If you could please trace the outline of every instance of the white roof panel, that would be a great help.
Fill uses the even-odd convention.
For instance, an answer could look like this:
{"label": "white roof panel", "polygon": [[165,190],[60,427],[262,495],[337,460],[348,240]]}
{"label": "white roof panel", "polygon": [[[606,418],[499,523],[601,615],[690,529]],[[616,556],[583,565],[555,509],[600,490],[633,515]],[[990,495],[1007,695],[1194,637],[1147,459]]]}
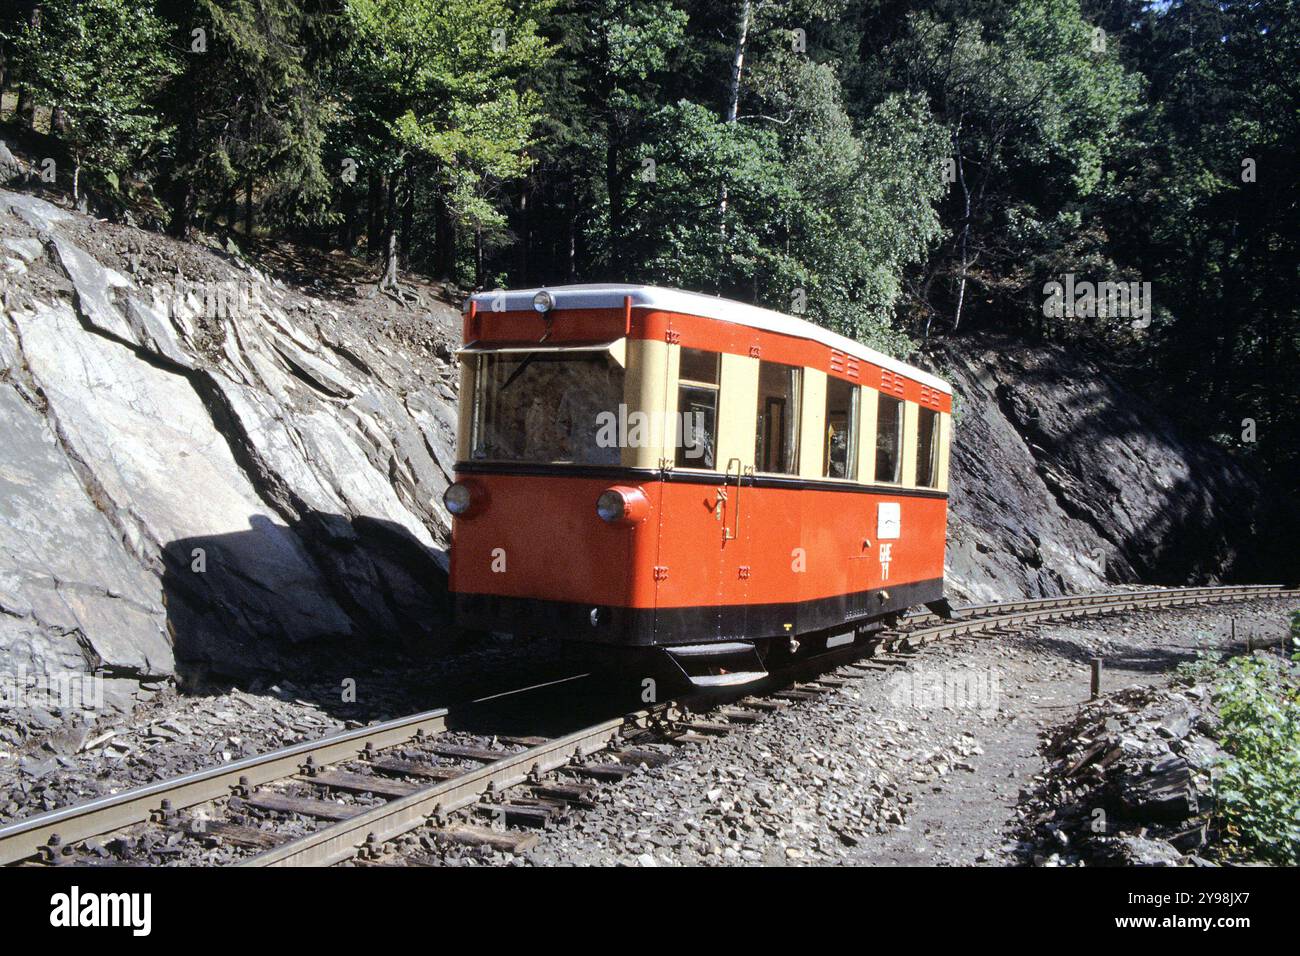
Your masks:
{"label": "white roof panel", "polygon": [[[641,285],[613,284],[582,284],[575,285],[543,287],[555,297],[556,309],[590,309],[623,308],[625,297],[631,296],[633,308],[655,309],[705,317],[814,341],[902,375],[947,394],[951,394],[950,385],[935,376],[808,321],[763,308],[718,297],[680,290]],[[540,287],[522,290],[492,290],[476,293],[471,297],[482,312],[503,311],[529,311]]]}

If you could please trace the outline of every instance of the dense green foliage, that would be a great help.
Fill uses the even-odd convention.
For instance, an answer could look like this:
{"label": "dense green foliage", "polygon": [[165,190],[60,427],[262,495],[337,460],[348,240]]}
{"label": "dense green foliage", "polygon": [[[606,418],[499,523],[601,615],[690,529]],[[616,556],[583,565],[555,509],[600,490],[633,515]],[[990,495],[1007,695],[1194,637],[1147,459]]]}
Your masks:
{"label": "dense green foliage", "polygon": [[[0,18],[2,84],[21,101],[57,111],[56,135],[98,188],[129,171],[138,204],[153,204],[177,235],[198,226],[304,241],[372,256],[381,285],[399,298],[401,270],[475,286],[625,280],[678,284],[795,312],[898,353],[922,338],[984,328],[1105,348],[1197,430],[1250,456],[1291,486],[1300,458],[1300,230],[1297,0],[392,0],[22,0]],[[1048,309],[1049,282],[1150,283],[1149,311]]]}
{"label": "dense green foliage", "polygon": [[478,230],[503,226],[504,218],[491,200],[489,184],[518,179],[530,165],[525,152],[538,118],[537,92],[516,87],[515,80],[532,65],[545,60],[548,48],[537,34],[533,14],[544,9],[544,5],[509,5],[499,0],[348,0],[346,12],[350,44],[343,59],[348,113],[343,134],[357,144],[363,163],[385,176],[387,193],[385,286],[395,286],[397,275],[397,193],[399,181],[405,184],[408,202],[414,202],[415,179],[433,177],[442,202],[450,206],[458,218]]}
{"label": "dense green foliage", "polygon": [[1213,679],[1212,697],[1222,722],[1216,736],[1228,755],[1213,768],[1217,820],[1230,855],[1294,866],[1300,864],[1300,669],[1281,658],[1263,654],[1232,658],[1223,664],[1205,658],[1185,669],[1186,674]]}
{"label": "dense green foliage", "polygon": [[72,159],[71,184],[75,199],[79,192],[81,168],[87,167],[113,181],[163,136],[164,125],[160,117],[145,106],[149,95],[175,67],[165,45],[165,25],[147,6],[120,0],[47,0],[39,16],[28,20],[12,33],[12,56],[22,64],[23,78],[33,94],[57,109],[54,124]]}
{"label": "dense green foliage", "polygon": [[1098,214],[1108,225],[1113,258],[1134,263],[1155,287],[1158,316],[1137,356],[1151,365],[1189,423],[1205,423],[1221,441],[1257,455],[1292,490],[1300,461],[1300,221],[1300,6],[1293,0],[1222,3],[1199,1],[1174,4],[1160,18],[1149,17],[1124,58],[1146,75],[1150,89],[1145,109],[1131,124],[1131,145]]}

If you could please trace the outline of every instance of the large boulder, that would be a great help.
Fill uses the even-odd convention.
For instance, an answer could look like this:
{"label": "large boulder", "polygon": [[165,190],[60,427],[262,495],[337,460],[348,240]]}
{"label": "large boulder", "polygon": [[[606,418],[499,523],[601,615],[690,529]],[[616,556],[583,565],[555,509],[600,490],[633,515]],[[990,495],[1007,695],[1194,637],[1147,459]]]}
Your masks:
{"label": "large boulder", "polygon": [[21,179],[25,173],[22,163],[17,159],[4,141],[0,139],[0,186],[12,181]]}

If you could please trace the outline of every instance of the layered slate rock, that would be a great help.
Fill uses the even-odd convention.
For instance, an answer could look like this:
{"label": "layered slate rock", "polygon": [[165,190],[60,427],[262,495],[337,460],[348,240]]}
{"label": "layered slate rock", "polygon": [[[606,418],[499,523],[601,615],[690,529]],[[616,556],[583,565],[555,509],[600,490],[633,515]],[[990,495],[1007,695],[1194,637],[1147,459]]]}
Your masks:
{"label": "layered slate rock", "polygon": [[[29,196],[0,191],[0,239],[5,249],[5,317],[0,323],[0,492],[0,667],[34,674],[100,670],[110,675],[150,678],[187,672],[234,675],[276,669],[295,647],[318,645],[371,650],[400,643],[429,645],[448,632],[445,589],[447,518],[440,501],[454,465],[455,377],[448,362],[387,347],[350,312],[294,292],[236,259],[76,215]],[[440,342],[455,320],[455,311],[444,307],[426,320]]]}
{"label": "layered slate rock", "polygon": [[1216,829],[1213,775],[1225,755],[1215,737],[1218,721],[1207,685],[1193,684],[1168,688],[1132,687],[1083,706],[1069,721],[1044,734],[1043,754],[1049,765],[1022,801],[1016,826],[1019,854],[1027,863],[1056,864],[1184,865],[1204,861],[1199,854],[1210,853],[1222,835]]}
{"label": "layered slate rock", "polygon": [[1100,590],[1113,583],[1216,583],[1221,580],[1264,580],[1280,574],[1278,529],[1296,524],[1287,502],[1272,501],[1258,480],[1216,446],[1186,441],[1178,435],[1167,418],[1140,397],[1140,382],[1125,383],[1089,361],[1055,346],[1029,346],[971,339],[949,345],[940,355],[940,372],[951,378],[956,398],[947,573],[951,589],[958,597],[979,601]]}
{"label": "layered slate rock", "polygon": [[145,675],[168,674],[172,659],[159,580],[123,549],[117,531],[89,497],[46,421],[12,389],[0,389],[0,432],[5,438],[4,462],[0,467],[0,642],[0,654],[9,673],[47,677],[61,671],[93,669],[106,663]]}

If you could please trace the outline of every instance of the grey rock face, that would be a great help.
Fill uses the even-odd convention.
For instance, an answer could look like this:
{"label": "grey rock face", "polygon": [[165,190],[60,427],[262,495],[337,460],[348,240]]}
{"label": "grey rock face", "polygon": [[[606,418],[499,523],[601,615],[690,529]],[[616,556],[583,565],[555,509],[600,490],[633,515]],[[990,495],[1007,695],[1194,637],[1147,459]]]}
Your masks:
{"label": "grey rock face", "polygon": [[72,214],[65,211],[44,200],[22,194],[4,191],[0,199],[0,204],[7,208],[7,212],[16,216],[33,229],[41,231],[50,231],[57,223],[72,219]]}
{"label": "grey rock face", "polygon": [[10,182],[21,177],[23,173],[22,165],[5,143],[0,140],[0,185]]}
{"label": "grey rock face", "polygon": [[74,286],[79,314],[94,330],[111,335],[131,344],[141,344],[133,329],[114,303],[115,290],[129,287],[130,281],[114,270],[103,267],[95,258],[62,236],[55,234],[52,242],[64,270]]}
{"label": "grey rock face", "polygon": [[941,370],[951,377],[957,405],[952,462],[950,533],[946,568],[951,590],[959,597],[988,600],[1105,589],[1108,582],[1211,583],[1232,575],[1247,579],[1283,574],[1279,560],[1269,557],[1268,532],[1284,523],[1256,480],[1215,447],[1182,442],[1166,420],[1130,389],[1094,364],[1058,348],[963,343],[944,349]]}
{"label": "grey rock face", "polygon": [[[446,518],[440,502],[452,468],[455,414],[442,393],[451,370],[426,384],[417,362],[382,354],[348,329],[348,318],[220,257],[118,227],[107,227],[30,197],[0,191],[0,240],[28,266],[22,290],[0,322],[0,616],[0,668],[35,673],[101,670],[145,679],[187,671],[237,674],[277,667],[291,648],[320,642],[395,640],[427,643],[445,629]],[[201,278],[187,279],[166,259],[170,253]]]}
{"label": "grey rock face", "polygon": [[0,475],[0,620],[8,624],[8,639],[0,637],[0,655],[34,675],[56,669],[91,670],[105,663],[145,674],[169,673],[172,653],[165,633],[165,615],[158,579],[123,550],[112,525],[90,500],[45,420],[12,389],[0,389],[0,432],[5,436],[5,463]]}

